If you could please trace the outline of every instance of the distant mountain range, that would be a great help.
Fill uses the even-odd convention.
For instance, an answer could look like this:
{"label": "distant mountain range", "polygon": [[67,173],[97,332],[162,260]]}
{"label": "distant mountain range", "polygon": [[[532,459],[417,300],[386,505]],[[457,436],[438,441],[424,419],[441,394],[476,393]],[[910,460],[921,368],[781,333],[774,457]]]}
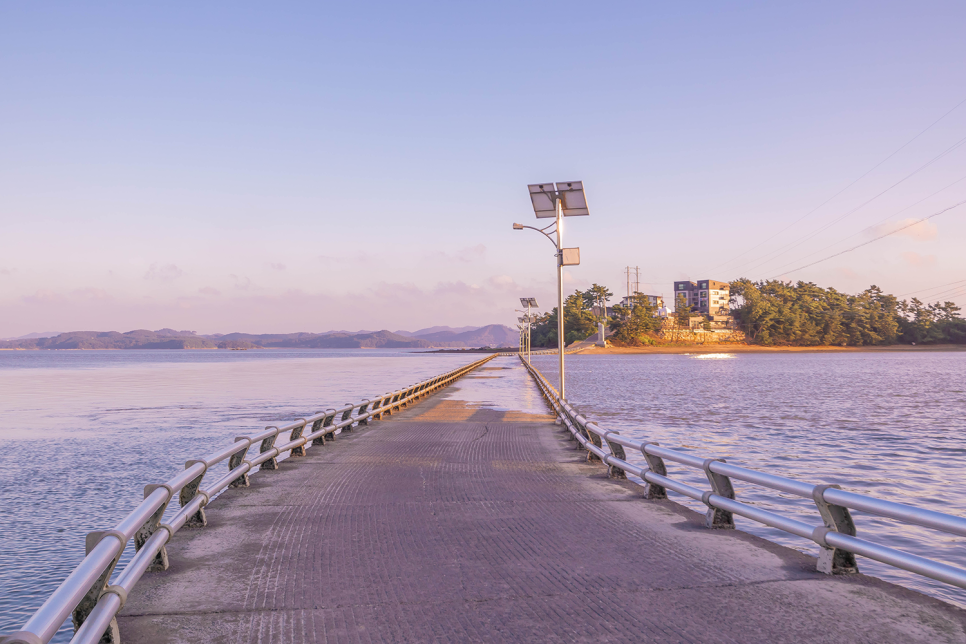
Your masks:
{"label": "distant mountain range", "polygon": [[482,327],[431,327],[411,333],[404,331],[391,332],[387,330],[377,331],[274,334],[250,334],[242,333],[199,335],[191,331],[178,331],[166,328],[155,331],[137,330],[125,333],[113,332],[73,332],[56,334],[51,337],[38,333],[6,341],[0,341],[0,349],[200,349],[303,348],[461,348],[492,346],[515,346],[518,336],[516,331],[504,325],[489,325]]}
{"label": "distant mountain range", "polygon": [[0,341],[17,340],[52,337],[61,334],[61,332],[38,332],[16,337],[0,338]]}
{"label": "distant mountain range", "polygon": [[472,326],[460,327],[455,328],[446,326],[434,326],[412,332],[401,330],[394,331],[396,334],[408,337],[418,337],[441,332],[450,332],[457,334],[477,330],[481,328]]}

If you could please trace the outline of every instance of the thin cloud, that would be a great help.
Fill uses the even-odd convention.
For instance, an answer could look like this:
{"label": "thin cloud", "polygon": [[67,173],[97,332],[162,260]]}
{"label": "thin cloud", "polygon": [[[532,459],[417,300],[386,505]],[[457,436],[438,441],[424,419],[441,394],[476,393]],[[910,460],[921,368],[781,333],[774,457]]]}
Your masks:
{"label": "thin cloud", "polygon": [[235,281],[234,287],[239,290],[247,291],[251,289],[253,285],[251,279],[246,276],[239,276],[231,273],[230,277]]}
{"label": "thin cloud", "polygon": [[198,293],[202,295],[213,296],[221,295],[220,291],[212,287],[204,287],[198,289]]}
{"label": "thin cloud", "polygon": [[24,303],[31,304],[41,304],[63,302],[66,298],[61,294],[48,290],[38,290],[32,295],[23,296],[21,299]]}
{"label": "thin cloud", "polygon": [[426,259],[453,263],[474,263],[485,259],[486,249],[485,245],[480,244],[463,248],[451,253],[440,251],[432,252],[425,255]]}
{"label": "thin cloud", "polygon": [[923,255],[910,251],[908,252],[903,252],[901,255],[902,260],[911,266],[920,267],[930,266],[936,263],[936,255]]}
{"label": "thin cloud", "polygon": [[516,291],[520,288],[513,278],[506,274],[502,275],[498,275],[492,276],[487,280],[489,285],[493,288],[500,290]]}
{"label": "thin cloud", "polygon": [[937,225],[930,221],[924,221],[915,225],[909,226],[918,220],[914,218],[908,218],[893,222],[887,222],[869,229],[871,236],[878,236],[890,234],[894,232],[898,236],[903,236],[920,241],[928,241],[936,238],[938,231]]}
{"label": "thin cloud", "polygon": [[164,282],[169,282],[181,277],[184,273],[179,267],[174,264],[170,264],[160,265],[156,263],[151,265],[143,279]]}
{"label": "thin cloud", "polygon": [[72,295],[77,298],[91,300],[103,301],[112,299],[112,296],[106,291],[104,289],[89,287],[90,288],[79,289],[72,292]]}

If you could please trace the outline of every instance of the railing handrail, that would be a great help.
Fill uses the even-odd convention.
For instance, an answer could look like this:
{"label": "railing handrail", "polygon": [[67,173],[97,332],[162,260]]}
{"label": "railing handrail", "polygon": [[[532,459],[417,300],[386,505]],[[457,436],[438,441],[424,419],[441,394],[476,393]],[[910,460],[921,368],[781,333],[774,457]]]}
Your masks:
{"label": "railing handrail", "polygon": [[[529,355],[535,356],[538,355],[558,355],[558,349],[541,349],[539,350],[534,350],[529,352]],[[565,348],[564,354],[571,354],[578,353],[593,346],[594,345],[585,345],[571,348]],[[522,352],[518,350],[514,350],[512,351],[505,351],[497,354],[502,357],[524,356],[528,352]]]}
{"label": "railing handrail", "polygon": [[[494,354],[458,368],[391,392],[305,417],[281,426],[270,426],[255,436],[237,437],[234,443],[201,459],[188,460],[183,471],[162,484],[145,486],[145,499],[113,529],[88,535],[86,556],[18,632],[0,638],[0,644],[47,644],[70,615],[74,613],[75,633],[70,644],[96,644],[110,628],[116,629],[115,617],[140,577],[154,566],[167,567],[165,545],[179,529],[197,520],[198,526],[205,523],[203,510],[214,496],[230,486],[248,486],[248,473],[256,466],[266,469],[277,469],[277,456],[285,452],[300,457],[308,444],[324,445],[327,436],[331,441],[339,431],[350,429],[355,424],[366,425],[370,419],[379,419],[444,386],[494,358]],[[108,583],[128,542],[134,537],[137,551],[113,584]],[[229,459],[229,471],[212,485],[201,489],[202,480],[213,466]],[[181,509],[168,524],[159,523],[174,496],[179,498]],[[259,443],[261,447],[260,455],[250,460],[244,459],[251,446]],[[290,432],[289,442],[274,446],[277,436]],[[303,436],[306,427],[312,430]]]}
{"label": "railing handrail", "polygon": [[[966,589],[966,569],[935,561],[856,537],[856,529],[849,510],[856,510],[966,537],[966,518],[842,490],[836,485],[812,484],[727,463],[723,459],[703,458],[661,446],[655,442],[626,437],[586,419],[559,395],[547,378],[533,366],[521,360],[531,374],[559,419],[575,440],[591,454],[588,458],[601,461],[610,467],[612,476],[623,478],[628,471],[645,481],[646,498],[665,498],[668,489],[704,503],[708,507],[707,524],[709,528],[733,528],[735,514],[813,541],[822,548],[818,563],[819,570],[831,574],[859,571],[854,559],[855,554]],[[814,501],[823,525],[812,525],[737,500],[730,479],[736,479],[762,487],[800,496]],[[704,471],[712,490],[703,490],[668,477],[665,460]],[[644,456],[647,466],[639,467],[627,461],[623,447],[637,450]],[[603,449],[606,442],[609,452]]]}

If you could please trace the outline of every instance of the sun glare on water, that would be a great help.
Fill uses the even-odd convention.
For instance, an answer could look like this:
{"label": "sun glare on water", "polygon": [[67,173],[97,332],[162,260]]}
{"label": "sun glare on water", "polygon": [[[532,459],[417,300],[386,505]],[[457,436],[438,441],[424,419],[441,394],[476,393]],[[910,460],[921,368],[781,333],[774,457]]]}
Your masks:
{"label": "sun glare on water", "polygon": [[736,357],[736,355],[731,353],[711,353],[707,354],[692,354],[689,356],[696,359],[707,360],[718,360],[731,359]]}

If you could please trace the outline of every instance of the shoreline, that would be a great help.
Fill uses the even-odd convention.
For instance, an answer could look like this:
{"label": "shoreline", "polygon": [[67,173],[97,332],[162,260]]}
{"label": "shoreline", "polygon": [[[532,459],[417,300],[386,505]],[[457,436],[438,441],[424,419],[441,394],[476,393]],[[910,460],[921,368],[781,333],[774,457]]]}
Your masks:
{"label": "shoreline", "polygon": [[[580,350],[579,354],[590,355],[678,354],[709,353],[840,353],[865,352],[966,352],[966,345],[955,344],[913,345],[900,344],[838,347],[834,346],[770,346],[724,343],[708,343],[704,344],[673,344],[653,346],[627,347],[609,346],[605,348],[595,346]],[[515,348],[506,347],[496,348],[428,348],[402,347],[257,347],[242,349],[199,348],[151,348],[135,347],[127,348],[53,349],[0,347],[0,351],[27,351],[34,352],[49,351],[60,352],[93,351],[129,351],[134,350],[157,351],[264,351],[293,349],[312,350],[352,349],[361,350],[375,350],[398,349],[427,354],[516,353]],[[534,348],[534,351],[557,350],[554,348]]]}
{"label": "shoreline", "polygon": [[926,345],[904,345],[906,344],[837,347],[833,346],[769,346],[723,343],[715,344],[674,345],[631,347],[592,347],[579,352],[584,355],[622,355],[645,354],[681,354],[704,353],[844,353],[867,352],[966,352],[966,345],[948,344]]}

